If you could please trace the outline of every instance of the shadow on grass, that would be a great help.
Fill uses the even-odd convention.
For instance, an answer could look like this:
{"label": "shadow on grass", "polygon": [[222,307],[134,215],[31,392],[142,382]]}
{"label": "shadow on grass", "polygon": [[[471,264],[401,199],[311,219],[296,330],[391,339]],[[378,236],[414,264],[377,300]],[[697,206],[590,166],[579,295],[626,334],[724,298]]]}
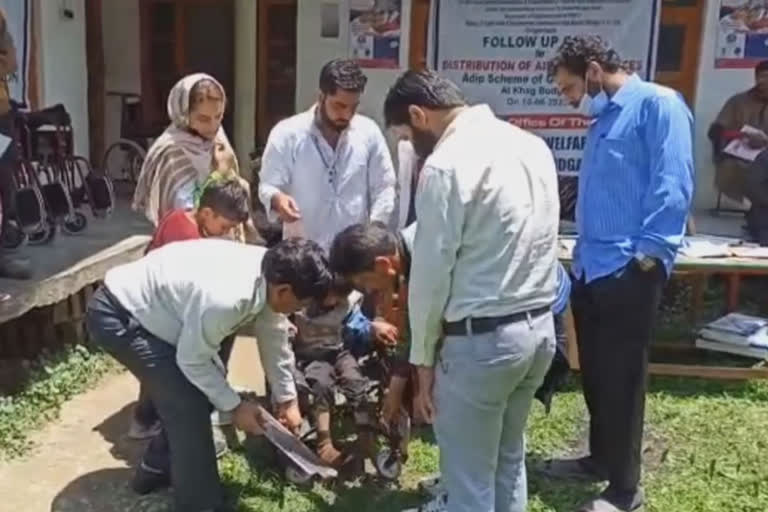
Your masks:
{"label": "shadow on grass", "polygon": [[263,505],[250,505],[255,499],[262,503],[269,503],[274,510],[311,510],[320,512],[331,511],[348,512],[373,511],[380,512],[399,511],[404,508],[417,506],[425,501],[424,496],[415,491],[398,489],[375,478],[368,476],[352,480],[340,480],[299,488],[287,482],[274,450],[264,438],[249,438],[234,456],[239,456],[226,471],[225,483],[229,501],[233,503],[239,503],[238,510],[245,512],[262,509]]}
{"label": "shadow on grass", "polygon": [[529,501],[537,500],[549,509],[557,511],[564,511],[575,510],[590,499],[595,497],[601,490],[600,486],[596,484],[563,481],[549,478],[534,469],[542,466],[546,459],[537,454],[529,454],[527,458],[528,476],[528,487]]}

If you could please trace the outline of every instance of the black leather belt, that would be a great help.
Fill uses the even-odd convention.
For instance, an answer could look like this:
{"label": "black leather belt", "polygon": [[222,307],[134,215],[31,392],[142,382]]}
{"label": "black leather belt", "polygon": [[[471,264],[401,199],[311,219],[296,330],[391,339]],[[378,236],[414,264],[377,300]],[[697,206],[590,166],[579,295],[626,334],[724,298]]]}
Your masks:
{"label": "black leather belt", "polygon": [[522,321],[530,317],[536,317],[550,312],[550,307],[543,307],[535,309],[499,317],[485,317],[471,318],[468,322],[465,320],[454,322],[443,322],[443,334],[447,336],[465,336],[469,334],[467,326],[469,322],[472,334],[481,334],[494,331],[500,326]]}

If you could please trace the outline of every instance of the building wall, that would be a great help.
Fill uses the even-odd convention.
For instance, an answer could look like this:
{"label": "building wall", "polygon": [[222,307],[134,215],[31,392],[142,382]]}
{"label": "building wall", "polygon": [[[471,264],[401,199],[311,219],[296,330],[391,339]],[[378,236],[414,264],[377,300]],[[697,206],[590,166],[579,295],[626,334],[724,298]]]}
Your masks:
{"label": "building wall", "polygon": [[[313,0],[298,0],[297,43],[297,77],[296,110],[303,111],[310,107],[316,99],[319,73],[324,63],[334,58],[347,56],[349,31],[349,10],[350,0],[339,0],[332,2]],[[383,124],[382,110],[384,98],[388,90],[399,74],[408,67],[408,56],[410,25],[411,0],[402,0],[402,35],[400,53],[400,69],[392,70],[365,69],[369,80],[365,93],[362,98],[359,112],[368,116]],[[338,39],[320,38],[320,25],[322,3],[338,3],[340,11],[340,33]]]}
{"label": "building wall", "polygon": [[39,33],[38,31],[41,92],[41,106],[49,106],[61,102],[68,111],[72,119],[76,153],[85,156],[89,154],[86,51],[85,38],[85,21],[84,0],[69,0],[66,6],[74,12],[74,17],[70,19],[64,18],[61,13],[61,2],[48,0],[38,0],[35,6],[39,17]]}
{"label": "building wall", "polygon": [[255,0],[235,0],[235,90],[228,93],[234,97],[234,104],[238,106],[234,114],[234,132],[232,141],[240,164],[241,172],[249,178],[251,177],[248,154],[254,149],[255,137],[256,81],[256,63],[257,25],[256,21],[257,7]]}
{"label": "building wall", "polygon": [[718,31],[718,13],[720,0],[708,0],[704,22],[696,96],[694,109],[695,121],[695,151],[697,176],[696,207],[700,209],[707,209],[715,206],[717,193],[714,184],[714,166],[712,162],[711,145],[707,137],[708,128],[728,98],[751,87],[753,83],[753,71],[746,69],[715,69],[714,65],[716,44]]}

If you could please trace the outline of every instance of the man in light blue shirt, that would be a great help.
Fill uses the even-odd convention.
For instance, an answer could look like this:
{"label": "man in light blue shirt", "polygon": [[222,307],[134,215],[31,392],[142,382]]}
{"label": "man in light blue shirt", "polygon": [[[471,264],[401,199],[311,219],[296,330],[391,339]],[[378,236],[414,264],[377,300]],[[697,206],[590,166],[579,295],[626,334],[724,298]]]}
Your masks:
{"label": "man in light blue shirt", "polygon": [[671,272],[676,253],[683,237],[693,191],[692,115],[677,91],[646,82],[625,70],[621,58],[605,41],[593,36],[566,38],[553,62],[552,71],[557,86],[572,105],[592,119],[587,136],[579,183],[576,217],[579,238],[574,251],[572,304],[577,332],[584,393],[590,415],[590,455],[576,460],[551,460],[547,472],[556,476],[577,476],[610,481],[604,494],[579,510],[591,512],[636,511],[642,509],[645,500],[640,486],[641,456],[648,355],[652,329],[664,284]]}

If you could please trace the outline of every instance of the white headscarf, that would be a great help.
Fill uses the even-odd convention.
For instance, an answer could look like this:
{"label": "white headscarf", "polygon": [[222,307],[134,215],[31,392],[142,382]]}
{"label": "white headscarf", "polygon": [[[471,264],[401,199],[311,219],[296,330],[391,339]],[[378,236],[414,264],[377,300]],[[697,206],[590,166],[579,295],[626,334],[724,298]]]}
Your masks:
{"label": "white headscarf", "polygon": [[[189,131],[190,99],[191,91],[198,82],[206,80],[218,86],[226,106],[226,93],[223,87],[215,78],[203,73],[197,73],[186,76],[177,82],[168,95],[167,110],[171,123],[157,140],[153,144],[142,167],[134,196],[133,205],[134,210],[143,212],[154,225],[173,208],[177,194],[191,183],[202,184],[210,173],[214,145],[218,143],[223,144],[234,156],[234,152],[221,126],[213,140],[209,140]],[[166,151],[171,148],[181,148],[186,159],[165,159]],[[234,172],[238,172],[236,159]]]}

